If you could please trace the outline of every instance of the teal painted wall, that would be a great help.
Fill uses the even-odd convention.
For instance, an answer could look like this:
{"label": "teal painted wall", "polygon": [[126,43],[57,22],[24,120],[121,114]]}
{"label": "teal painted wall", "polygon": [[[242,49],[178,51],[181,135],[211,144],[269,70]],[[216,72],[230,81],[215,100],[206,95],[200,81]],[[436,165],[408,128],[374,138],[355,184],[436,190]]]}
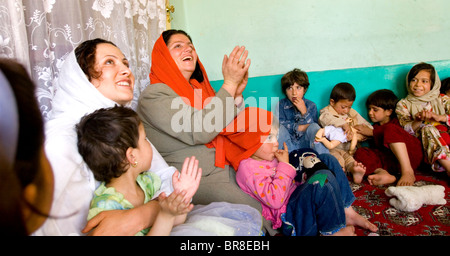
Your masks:
{"label": "teal painted wall", "polygon": [[[340,82],[349,82],[355,87],[356,93],[356,99],[352,107],[369,121],[365,104],[367,97],[374,91],[380,89],[391,89],[399,98],[403,98],[407,95],[406,88],[406,76],[411,67],[417,63],[410,63],[412,64],[384,66],[338,70],[318,71],[307,72],[310,81],[310,85],[305,97],[311,100],[317,104],[318,110],[328,105],[330,92],[335,85]],[[279,99],[284,98],[284,94],[282,93],[280,80],[283,75],[276,75],[250,78],[244,93],[244,97],[249,99],[247,102],[249,106],[256,106],[271,110],[274,103],[278,102]],[[429,63],[434,65],[441,79],[450,77],[450,61],[436,61]],[[210,81],[212,85],[217,91],[221,87],[223,80]]]}
{"label": "teal painted wall", "polygon": [[200,59],[204,65],[213,86],[217,90],[222,84],[221,64],[224,55],[229,54],[235,45],[246,45],[252,62],[249,72],[250,78],[244,96],[257,102],[249,102],[271,110],[270,98],[267,104],[259,101],[258,97],[282,97],[280,82],[282,75],[294,68],[300,68],[308,73],[311,85],[305,97],[316,102],[319,109],[327,105],[332,87],[338,82],[348,82],[354,85],[357,95],[354,108],[366,117],[365,100],[372,91],[384,88],[391,89],[401,98],[406,97],[405,77],[410,68],[415,64],[422,61],[432,63],[438,71],[441,78],[450,77],[450,19],[448,15],[450,8],[450,1],[446,0],[257,0],[169,0],[175,7],[172,24],[172,28],[184,30],[190,34]]}

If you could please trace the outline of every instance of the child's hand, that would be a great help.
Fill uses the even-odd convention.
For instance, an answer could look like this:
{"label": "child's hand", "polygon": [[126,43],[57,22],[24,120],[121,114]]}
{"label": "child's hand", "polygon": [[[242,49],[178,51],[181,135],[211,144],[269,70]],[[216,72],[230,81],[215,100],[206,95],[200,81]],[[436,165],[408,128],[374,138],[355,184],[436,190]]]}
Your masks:
{"label": "child's hand", "polygon": [[372,129],[366,125],[360,124],[359,125],[355,125],[354,127],[360,135],[361,134],[367,136],[373,136],[373,129]]}
{"label": "child's hand", "polygon": [[158,200],[159,204],[161,208],[161,212],[174,216],[185,214],[186,214],[192,210],[193,206],[194,205],[187,202],[184,200],[186,193],[187,192],[183,191],[176,190],[173,192],[168,196],[163,192],[159,195]]}
{"label": "child's hand", "polygon": [[316,142],[322,142],[327,141],[329,140],[325,137],[320,137],[320,138],[316,136],[315,139]]}
{"label": "child's hand", "polygon": [[301,124],[299,125],[298,126],[297,130],[301,132],[307,131],[306,130],[310,124],[306,124],[302,125]]}
{"label": "child's hand", "polygon": [[324,134],[324,128],[320,128],[322,129],[319,129],[315,136],[315,142],[324,142],[322,141],[327,140]]}
{"label": "child's hand", "polygon": [[297,111],[300,111],[302,115],[305,115],[307,111],[307,108],[305,103],[303,99],[304,98],[296,97],[293,101],[294,106],[299,110]]}
{"label": "child's hand", "polygon": [[435,113],[430,111],[429,114],[430,112],[430,117],[429,119],[433,121],[444,123],[448,122],[447,121],[447,116],[445,115],[439,115]]}
{"label": "child's hand", "polygon": [[341,128],[343,129],[346,134],[352,131],[351,130],[351,129],[349,124],[347,123],[345,123]]}
{"label": "child's hand", "polygon": [[414,120],[419,121],[423,121],[424,120],[423,117],[422,113],[423,111],[419,112],[414,115]]}
{"label": "child's hand", "polygon": [[432,117],[432,113],[430,111],[422,110],[422,111],[417,113],[416,115],[416,119],[423,121],[429,121]]}
{"label": "child's hand", "polygon": [[289,153],[288,148],[286,144],[287,143],[283,143],[283,148],[285,149],[279,149],[275,152],[275,156],[279,162],[282,162],[289,163]]}
{"label": "child's hand", "polygon": [[423,110],[422,111],[417,113],[415,116],[415,120],[421,121],[436,122],[444,122],[444,124],[447,120],[447,116],[445,115],[439,115],[431,111]]}
{"label": "child's hand", "polygon": [[182,167],[180,176],[178,170],[173,174],[172,179],[173,186],[175,190],[185,191],[185,201],[189,202],[198,189],[200,181],[202,174],[202,169],[198,167],[198,160],[195,159],[195,155],[190,158],[186,158]]}
{"label": "child's hand", "polygon": [[345,134],[346,134],[348,142],[349,141],[351,141],[353,136],[353,132],[349,124],[347,123],[343,125],[342,128],[343,129]]}
{"label": "child's hand", "polygon": [[433,118],[433,113],[431,111],[423,110],[421,111],[417,113],[416,112],[415,119],[417,120],[424,121],[428,121]]}

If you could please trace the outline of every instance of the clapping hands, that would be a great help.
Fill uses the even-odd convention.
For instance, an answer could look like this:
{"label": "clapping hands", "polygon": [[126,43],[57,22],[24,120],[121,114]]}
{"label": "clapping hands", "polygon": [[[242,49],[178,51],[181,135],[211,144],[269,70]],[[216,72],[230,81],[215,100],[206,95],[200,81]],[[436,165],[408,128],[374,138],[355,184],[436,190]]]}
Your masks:
{"label": "clapping hands", "polygon": [[224,82],[223,87],[234,97],[241,96],[247,84],[248,80],[248,71],[250,66],[251,60],[247,59],[248,53],[244,46],[236,46],[230,54],[229,56],[225,55],[223,59],[222,67],[222,71],[224,78]]}
{"label": "clapping hands", "polygon": [[181,174],[178,170],[173,174],[172,179],[174,190],[185,192],[185,197],[184,195],[185,200],[190,201],[193,196],[196,192],[199,186],[200,181],[202,174],[202,169],[198,167],[198,160],[193,156],[190,158],[186,158],[182,167]]}
{"label": "clapping hands", "polygon": [[172,177],[172,181],[174,190],[168,197],[164,192],[160,194],[158,199],[160,204],[161,210],[168,213],[172,215],[178,215],[185,214],[192,210],[193,206],[190,202],[193,196],[196,192],[199,186],[200,181],[202,173],[202,169],[198,167],[198,160],[195,159],[195,155],[190,158],[186,158],[182,167],[181,174],[177,169]]}

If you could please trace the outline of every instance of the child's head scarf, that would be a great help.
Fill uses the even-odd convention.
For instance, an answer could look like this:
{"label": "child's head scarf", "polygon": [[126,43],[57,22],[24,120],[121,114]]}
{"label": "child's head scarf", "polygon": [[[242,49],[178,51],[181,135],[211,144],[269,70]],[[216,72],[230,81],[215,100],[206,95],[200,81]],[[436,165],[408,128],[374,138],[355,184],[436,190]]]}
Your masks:
{"label": "child's head scarf", "polygon": [[411,90],[408,79],[409,71],[406,77],[406,84],[408,95],[406,98],[406,105],[410,112],[412,116],[415,116],[417,113],[422,111],[424,103],[430,102],[434,113],[441,115],[445,114],[445,109],[439,97],[441,84],[437,71],[435,71],[435,81],[431,88],[429,92],[422,96],[418,97],[414,96]]}

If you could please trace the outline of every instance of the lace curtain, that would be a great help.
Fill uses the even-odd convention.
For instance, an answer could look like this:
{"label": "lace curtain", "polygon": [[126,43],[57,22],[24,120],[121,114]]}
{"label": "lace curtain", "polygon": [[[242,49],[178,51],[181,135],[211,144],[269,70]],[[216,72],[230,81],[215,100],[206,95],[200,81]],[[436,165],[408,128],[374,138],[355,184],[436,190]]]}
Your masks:
{"label": "lace curtain", "polygon": [[0,57],[16,59],[26,67],[37,86],[37,96],[43,116],[47,120],[51,109],[52,98],[57,89],[52,83],[57,78],[60,66],[67,54],[79,45],[83,41],[99,37],[114,42],[129,60],[131,69],[136,78],[135,96],[131,106],[135,109],[140,92],[149,84],[150,60],[152,47],[159,36],[166,28],[165,0],[25,0],[0,0]]}

